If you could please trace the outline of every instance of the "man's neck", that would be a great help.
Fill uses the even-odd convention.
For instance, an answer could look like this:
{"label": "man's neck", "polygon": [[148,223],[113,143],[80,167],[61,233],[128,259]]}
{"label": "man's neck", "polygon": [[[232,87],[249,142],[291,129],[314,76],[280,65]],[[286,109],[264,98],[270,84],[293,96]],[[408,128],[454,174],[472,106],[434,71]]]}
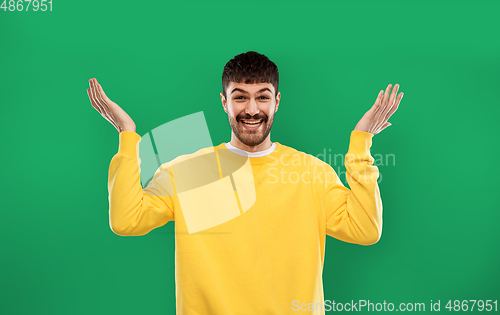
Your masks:
{"label": "man's neck", "polygon": [[269,149],[272,145],[273,144],[270,139],[270,133],[268,136],[263,142],[258,145],[254,146],[249,146],[243,143],[232,133],[230,144],[234,147],[248,152],[256,152],[263,151]]}

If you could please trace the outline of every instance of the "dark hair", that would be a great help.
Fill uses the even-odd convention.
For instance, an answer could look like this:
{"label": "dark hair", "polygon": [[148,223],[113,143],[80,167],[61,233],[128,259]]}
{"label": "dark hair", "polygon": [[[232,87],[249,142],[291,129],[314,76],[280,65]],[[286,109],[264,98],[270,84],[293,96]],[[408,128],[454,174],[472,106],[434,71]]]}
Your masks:
{"label": "dark hair", "polygon": [[248,51],[248,52],[237,55],[226,64],[223,71],[222,80],[223,95],[227,100],[226,90],[231,82],[242,83],[242,78],[246,79],[244,83],[248,84],[259,83],[271,83],[275,89],[275,97],[278,95],[279,75],[277,66],[264,55],[253,51]]}

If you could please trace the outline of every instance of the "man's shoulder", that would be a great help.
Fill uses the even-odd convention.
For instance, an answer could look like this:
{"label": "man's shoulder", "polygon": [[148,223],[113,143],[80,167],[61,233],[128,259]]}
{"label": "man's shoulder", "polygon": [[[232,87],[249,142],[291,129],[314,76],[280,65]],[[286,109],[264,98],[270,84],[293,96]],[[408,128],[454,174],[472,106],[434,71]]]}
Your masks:
{"label": "man's shoulder", "polygon": [[162,164],[161,167],[166,168],[167,168],[179,163],[191,160],[192,162],[197,161],[194,159],[198,159],[198,162],[201,162],[201,159],[207,159],[214,158],[215,156],[215,149],[216,147],[220,147],[222,145],[217,145],[219,146],[210,146],[203,148],[191,153],[182,154],[171,160]]}

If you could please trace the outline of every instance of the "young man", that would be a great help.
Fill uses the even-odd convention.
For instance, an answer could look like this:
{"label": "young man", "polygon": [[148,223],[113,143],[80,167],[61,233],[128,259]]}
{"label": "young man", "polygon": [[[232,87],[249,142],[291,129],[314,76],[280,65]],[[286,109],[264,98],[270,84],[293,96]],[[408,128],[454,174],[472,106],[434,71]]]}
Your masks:
{"label": "young man", "polygon": [[[377,181],[379,173],[370,152],[373,136],[390,125],[387,121],[399,106],[403,93],[396,97],[399,86],[381,91],[372,107],[361,119],[351,133],[348,153],[346,157],[346,177],[351,189],[346,188],[330,165],[312,156],[270,139],[270,131],[279,105],[278,70],[275,64],[262,54],[250,51],[229,61],[223,70],[221,100],[232,130],[231,141],[181,156],[161,166],[145,189],[141,187],[140,176],[139,143],[141,139],[131,118],[116,104],[109,99],[95,78],[91,79],[88,93],[93,107],[115,126],[119,133],[119,152],[112,158],[109,171],[110,228],[118,235],[144,235],[170,221],[175,221],[176,259],[176,282],[177,314],[296,314],[298,310],[311,314],[324,314],[322,274],[326,234],[349,243],[368,245],[378,242],[382,229],[382,204]],[[296,122],[291,122],[293,128],[301,126]]]}

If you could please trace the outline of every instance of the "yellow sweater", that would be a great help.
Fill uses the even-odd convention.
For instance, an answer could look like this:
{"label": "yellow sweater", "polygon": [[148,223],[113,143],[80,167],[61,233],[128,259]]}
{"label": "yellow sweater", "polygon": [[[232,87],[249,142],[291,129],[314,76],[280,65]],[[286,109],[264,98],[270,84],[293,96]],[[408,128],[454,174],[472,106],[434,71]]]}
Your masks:
{"label": "yellow sweater", "polygon": [[140,182],[139,134],[125,131],[120,133],[118,153],[111,160],[108,180],[110,225],[113,232],[123,236],[144,235],[170,221],[175,221],[175,250],[176,304],[177,314],[187,315],[210,314],[298,314],[322,314],[323,292],[322,274],[326,235],[351,243],[369,245],[378,242],[382,229],[382,204],[377,180],[380,173],[370,152],[373,134],[352,130],[348,153],[345,157],[346,177],[351,189],[346,188],[330,165],[313,156],[278,143],[274,151],[263,157],[244,157],[226,149],[225,144],[202,149],[192,154],[183,155],[159,167],[147,187],[143,189]]}

